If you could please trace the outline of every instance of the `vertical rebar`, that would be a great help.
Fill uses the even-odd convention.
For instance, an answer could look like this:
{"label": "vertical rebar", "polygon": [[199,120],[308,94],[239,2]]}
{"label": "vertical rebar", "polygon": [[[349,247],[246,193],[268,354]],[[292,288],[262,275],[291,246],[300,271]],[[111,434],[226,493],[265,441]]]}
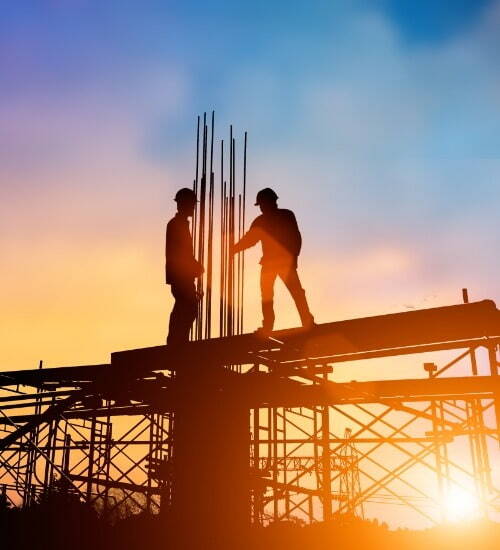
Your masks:
{"label": "vertical rebar", "polygon": [[224,141],[221,139],[221,151],[220,174],[220,257],[219,290],[219,335],[221,338],[224,334],[224,277],[225,273],[224,262],[224,249],[225,245],[224,228],[224,204],[225,200],[224,179]]}
{"label": "vertical rebar", "polygon": [[[195,178],[193,181],[193,190],[196,196],[198,196],[198,189],[199,167],[199,144],[200,122],[200,115],[197,118],[197,130],[196,145]],[[192,224],[192,234],[193,248],[196,244],[197,230],[196,232],[197,224],[197,206],[194,212]]]}
{"label": "vertical rebar", "polygon": [[229,208],[228,225],[228,240],[227,244],[228,256],[228,268],[227,301],[228,306],[227,315],[227,330],[226,334],[230,337],[233,333],[233,305],[234,291],[233,287],[234,281],[234,259],[232,253],[232,246],[234,243],[233,235],[234,219],[234,172],[233,168],[234,158],[234,150],[233,129],[231,124],[230,129],[230,147],[229,170],[229,189],[228,204]]}
{"label": "vertical rebar", "polygon": [[[246,206],[246,178],[247,156],[247,133],[245,130],[244,137],[243,167],[243,182],[242,215],[242,223],[241,234],[244,235],[246,228],[245,224]],[[244,284],[245,262],[245,252],[243,251],[240,253],[241,257],[242,281],[241,282],[241,333],[245,332],[244,331]]]}
{"label": "vertical rebar", "polygon": [[212,309],[212,287],[213,265],[213,225],[214,191],[213,153],[214,139],[214,111],[212,111],[211,124],[210,155],[209,197],[208,202],[208,234],[207,257],[206,301],[205,308],[205,338],[210,338],[211,334],[211,327],[212,321],[211,317]]}

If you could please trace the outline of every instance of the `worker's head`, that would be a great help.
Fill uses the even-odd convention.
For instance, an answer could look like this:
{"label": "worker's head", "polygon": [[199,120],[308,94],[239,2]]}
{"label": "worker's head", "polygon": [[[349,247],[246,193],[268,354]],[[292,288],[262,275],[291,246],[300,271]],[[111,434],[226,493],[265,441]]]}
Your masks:
{"label": "worker's head", "polygon": [[258,205],[263,213],[269,212],[275,210],[277,207],[277,201],[278,197],[274,190],[270,188],[264,188],[257,193],[255,205]]}
{"label": "worker's head", "polygon": [[195,192],[191,189],[187,188],[181,188],[176,194],[174,199],[177,204],[177,209],[179,213],[188,216],[193,216],[197,200]]}

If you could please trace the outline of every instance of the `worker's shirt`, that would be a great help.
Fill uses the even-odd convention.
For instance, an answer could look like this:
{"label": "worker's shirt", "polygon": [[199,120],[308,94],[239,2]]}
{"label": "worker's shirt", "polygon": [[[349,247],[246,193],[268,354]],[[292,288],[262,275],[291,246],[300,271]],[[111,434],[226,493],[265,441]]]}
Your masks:
{"label": "worker's shirt", "polygon": [[263,255],[260,263],[264,266],[279,266],[292,264],[293,266],[297,267],[297,258],[301,249],[302,239],[294,213],[286,209],[276,209],[275,211],[258,216],[252,223],[248,231],[235,247],[235,252],[248,248],[261,241]]}
{"label": "worker's shirt", "polygon": [[200,265],[194,257],[192,239],[188,219],[177,214],[168,223],[166,229],[165,264],[166,284],[177,284],[191,280],[200,275]]}

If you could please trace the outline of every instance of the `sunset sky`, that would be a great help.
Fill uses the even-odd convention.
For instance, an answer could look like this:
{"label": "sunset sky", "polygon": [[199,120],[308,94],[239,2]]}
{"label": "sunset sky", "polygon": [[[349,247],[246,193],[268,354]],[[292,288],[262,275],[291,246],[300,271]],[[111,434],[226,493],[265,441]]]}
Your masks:
{"label": "sunset sky", "polygon": [[[396,0],[207,2],[46,0],[2,3],[0,22],[0,244],[1,263],[0,370],[35,367],[41,358],[50,366],[107,362],[111,351],[164,343],[171,298],[163,279],[164,224],[174,214],[174,190],[192,184],[197,114],[215,109],[217,137],[226,137],[228,124],[233,122],[238,139],[248,130],[248,187],[251,200],[258,189],[269,185],[279,193],[281,206],[295,210],[305,241],[299,265],[314,314],[319,322],[461,302],[461,288],[467,286],[472,300],[490,298],[499,302],[500,242],[498,222],[500,191],[500,1],[471,0],[413,1]],[[258,327],[257,250],[247,255],[247,330]],[[298,319],[284,291],[277,298],[277,327],[297,325]],[[246,218],[259,214],[250,199]]]}

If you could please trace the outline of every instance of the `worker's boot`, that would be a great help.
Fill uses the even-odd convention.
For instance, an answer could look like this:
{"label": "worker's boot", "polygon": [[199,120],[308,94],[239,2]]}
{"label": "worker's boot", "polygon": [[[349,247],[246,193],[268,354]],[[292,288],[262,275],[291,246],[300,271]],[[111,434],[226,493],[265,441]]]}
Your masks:
{"label": "worker's boot", "polygon": [[274,323],[275,317],[273,305],[273,302],[262,302],[263,321],[263,325],[254,332],[257,334],[263,336],[268,336],[273,330]]}
{"label": "worker's boot", "polygon": [[302,323],[302,327],[307,330],[310,330],[316,326],[316,324],[314,320],[314,317],[309,312],[309,315],[304,318],[301,318]]}
{"label": "worker's boot", "polygon": [[303,328],[309,330],[313,328],[316,324],[315,323],[314,318],[309,309],[304,289],[300,289],[294,296],[295,303],[300,316],[301,322]]}
{"label": "worker's boot", "polygon": [[273,330],[267,329],[263,326],[258,328],[253,332],[258,336],[263,337],[269,337]]}

